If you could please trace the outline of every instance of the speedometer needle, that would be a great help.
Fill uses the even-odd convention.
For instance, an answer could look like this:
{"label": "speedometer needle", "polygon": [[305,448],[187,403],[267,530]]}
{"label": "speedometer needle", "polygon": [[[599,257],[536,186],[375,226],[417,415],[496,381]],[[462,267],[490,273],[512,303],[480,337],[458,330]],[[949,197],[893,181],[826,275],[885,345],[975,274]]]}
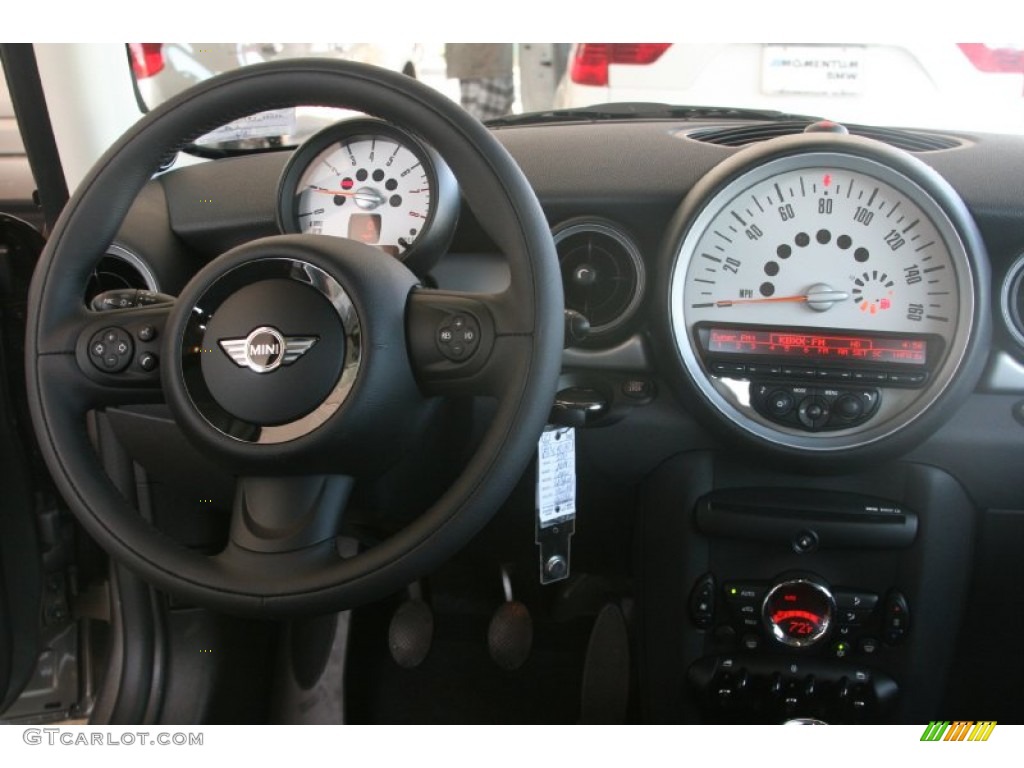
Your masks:
{"label": "speedometer needle", "polygon": [[727,300],[720,300],[715,302],[716,307],[730,307],[735,305],[781,303],[806,303],[811,308],[817,311],[824,311],[830,308],[837,302],[849,300],[850,296],[847,292],[832,290],[830,286],[823,284],[815,284],[804,294],[777,297],[773,297]]}
{"label": "speedometer needle", "polygon": [[720,300],[715,302],[715,307],[728,307],[736,305],[747,304],[784,303],[795,303],[808,301],[808,295],[794,295],[792,296],[759,298],[728,300]]}

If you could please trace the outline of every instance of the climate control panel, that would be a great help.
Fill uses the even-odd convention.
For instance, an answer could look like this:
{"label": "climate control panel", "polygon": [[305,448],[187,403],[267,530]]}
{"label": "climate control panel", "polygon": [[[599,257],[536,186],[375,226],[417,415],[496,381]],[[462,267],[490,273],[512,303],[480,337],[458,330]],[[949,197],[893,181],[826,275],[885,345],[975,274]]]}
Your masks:
{"label": "climate control panel", "polygon": [[722,716],[734,722],[749,717],[751,722],[794,717],[816,717],[832,722],[867,722],[879,720],[896,697],[897,683],[879,671],[865,666],[886,648],[901,644],[909,630],[909,604],[901,591],[892,587],[884,596],[872,590],[853,587],[834,587],[815,573],[787,572],[769,580],[719,579],[711,572],[698,579],[691,590],[689,610],[692,623],[707,633],[706,656],[693,663],[688,676],[711,717]]}
{"label": "climate control panel", "polygon": [[691,590],[690,617],[695,627],[710,631],[710,642],[715,649],[724,651],[769,649],[794,651],[839,659],[874,656],[884,646],[897,646],[904,640],[910,627],[910,608],[904,595],[896,588],[888,590],[884,598],[870,590],[832,586],[814,574],[796,573],[782,575],[772,580],[725,580],[720,583],[710,572],[697,581]]}

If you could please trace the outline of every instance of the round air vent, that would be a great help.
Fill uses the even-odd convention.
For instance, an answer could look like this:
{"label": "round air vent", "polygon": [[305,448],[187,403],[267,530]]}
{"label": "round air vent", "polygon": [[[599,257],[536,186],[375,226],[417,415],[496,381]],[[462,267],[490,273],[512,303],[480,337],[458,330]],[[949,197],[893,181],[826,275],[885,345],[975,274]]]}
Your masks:
{"label": "round air vent", "polygon": [[1004,323],[1014,340],[1024,348],[1024,255],[1020,255],[1013,263],[1009,269],[1003,281],[1001,295],[1001,306]]}
{"label": "round air vent", "polygon": [[99,261],[91,274],[86,289],[85,302],[87,306],[95,296],[105,291],[119,289],[144,289],[152,291],[160,291],[156,279],[148,265],[135,253],[115,244],[110,246],[105,254]]}
{"label": "round air vent", "polygon": [[553,232],[559,258],[565,293],[565,306],[586,316],[591,326],[590,337],[609,333],[619,328],[634,314],[640,303],[644,287],[644,267],[638,248],[628,236],[611,223],[599,220],[588,219],[568,221]]}

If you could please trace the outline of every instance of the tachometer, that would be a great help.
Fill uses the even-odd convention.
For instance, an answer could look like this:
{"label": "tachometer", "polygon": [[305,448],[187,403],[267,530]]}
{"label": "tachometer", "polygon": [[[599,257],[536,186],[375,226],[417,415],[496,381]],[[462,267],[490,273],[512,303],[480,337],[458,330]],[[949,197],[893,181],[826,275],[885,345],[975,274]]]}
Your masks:
{"label": "tachometer", "polygon": [[985,257],[976,229],[954,192],[935,173],[910,156],[875,143],[831,135],[770,143],[734,157],[686,201],[684,232],[671,247],[669,318],[675,347],[688,376],[709,403],[735,427],[774,446],[821,451],[858,448],[897,433],[922,416],[978,356],[970,345],[988,332],[979,304]]}
{"label": "tachometer", "polygon": [[414,270],[429,269],[453,235],[458,209],[458,194],[453,175],[436,152],[410,134],[382,121],[361,119],[338,123],[320,132],[298,148],[283,173],[279,196],[279,219],[283,232],[333,235],[361,241],[408,263]]}

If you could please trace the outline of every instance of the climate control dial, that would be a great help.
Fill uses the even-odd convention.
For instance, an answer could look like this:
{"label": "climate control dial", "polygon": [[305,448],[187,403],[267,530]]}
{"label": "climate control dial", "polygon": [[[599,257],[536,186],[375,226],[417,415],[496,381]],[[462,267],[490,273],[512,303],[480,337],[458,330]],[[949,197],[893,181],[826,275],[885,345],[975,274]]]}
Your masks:
{"label": "climate control dial", "polygon": [[834,620],[835,610],[835,601],[829,589],[823,584],[809,578],[793,578],[778,583],[767,592],[762,607],[762,617],[773,638],[784,645],[801,648],[811,646],[826,637]]}

